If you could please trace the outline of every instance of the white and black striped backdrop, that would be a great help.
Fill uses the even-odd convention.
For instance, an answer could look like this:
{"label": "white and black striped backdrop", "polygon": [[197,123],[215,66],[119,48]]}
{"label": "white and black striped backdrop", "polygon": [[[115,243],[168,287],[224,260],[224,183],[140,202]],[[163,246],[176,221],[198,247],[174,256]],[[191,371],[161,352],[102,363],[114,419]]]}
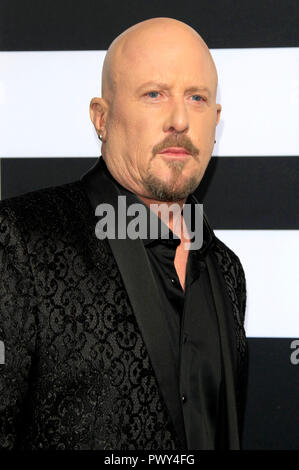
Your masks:
{"label": "white and black striped backdrop", "polygon": [[249,385],[243,448],[248,449],[299,449],[298,421],[299,363],[299,42],[296,0],[268,0],[258,1],[210,0],[134,1],[93,0],[82,2],[66,1],[31,1],[1,0],[0,5],[0,129],[1,195],[2,199],[44,187],[73,181],[91,166],[100,152],[99,142],[89,119],[89,101],[94,96],[100,96],[101,67],[107,47],[116,36],[131,25],[148,18],[160,16],[172,17],[186,22],[201,34],[211,49],[219,74],[218,100],[223,106],[222,119],[217,129],[217,142],[211,162],[198,191],[216,234],[239,255],[246,273],[248,294],[246,326],[250,352]]}

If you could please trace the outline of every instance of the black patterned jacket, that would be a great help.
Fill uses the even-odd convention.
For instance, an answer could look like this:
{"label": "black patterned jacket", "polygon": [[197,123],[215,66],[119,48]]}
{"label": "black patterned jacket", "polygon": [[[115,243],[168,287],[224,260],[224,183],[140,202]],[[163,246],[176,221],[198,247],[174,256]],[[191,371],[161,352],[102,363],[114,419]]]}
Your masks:
{"label": "black patterned jacket", "polygon": [[[37,449],[179,449],[188,448],[185,432],[176,374],[167,330],[163,320],[159,296],[141,240],[99,240],[95,235],[96,222],[95,207],[101,202],[116,204],[117,191],[101,170],[101,158],[96,165],[79,181],[22,195],[0,202],[0,338],[5,348],[5,363],[0,365],[0,448]],[[205,259],[210,276],[219,325],[225,381],[227,442],[230,449],[239,449],[244,408],[247,371],[247,345],[243,326],[246,297],[244,273],[238,257],[216,237],[209,227],[213,241]]]}

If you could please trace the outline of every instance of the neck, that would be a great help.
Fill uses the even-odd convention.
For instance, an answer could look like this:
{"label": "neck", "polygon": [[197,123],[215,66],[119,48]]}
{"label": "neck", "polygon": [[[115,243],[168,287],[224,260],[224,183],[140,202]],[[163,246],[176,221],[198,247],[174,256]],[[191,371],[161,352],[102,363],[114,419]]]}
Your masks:
{"label": "neck", "polygon": [[[146,197],[138,195],[138,198],[144,202],[150,209],[154,211],[156,215],[158,215],[171,231],[181,238],[181,240],[185,240],[184,234],[186,234],[186,227],[184,219],[181,213],[183,208],[186,201],[186,198],[180,200],[169,202],[171,201],[161,201]],[[160,210],[154,208],[156,207],[150,207],[150,205],[154,205],[158,206],[162,204],[167,205],[170,210],[173,203],[174,204],[179,206],[179,210],[175,211],[169,210],[164,213]]]}

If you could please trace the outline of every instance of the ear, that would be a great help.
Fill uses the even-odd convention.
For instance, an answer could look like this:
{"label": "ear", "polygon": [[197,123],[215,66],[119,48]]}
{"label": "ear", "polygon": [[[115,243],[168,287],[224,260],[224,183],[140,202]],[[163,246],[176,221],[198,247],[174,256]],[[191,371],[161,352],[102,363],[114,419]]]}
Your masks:
{"label": "ear", "polygon": [[106,137],[106,125],[105,127],[108,108],[108,106],[106,102],[103,98],[93,98],[90,103],[90,117],[93,124],[98,135],[101,134],[102,136],[102,140],[104,141]]}
{"label": "ear", "polygon": [[218,124],[220,119],[221,109],[222,111],[222,106],[220,104],[216,104],[216,113],[217,111],[216,120],[216,127]]}

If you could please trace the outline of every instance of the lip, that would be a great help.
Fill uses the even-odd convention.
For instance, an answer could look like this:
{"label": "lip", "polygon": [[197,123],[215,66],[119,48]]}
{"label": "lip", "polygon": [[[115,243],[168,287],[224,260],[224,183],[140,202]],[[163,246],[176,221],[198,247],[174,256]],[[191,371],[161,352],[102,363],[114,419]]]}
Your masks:
{"label": "lip", "polygon": [[161,152],[159,153],[163,154],[167,153],[174,154],[181,154],[190,155],[184,148],[180,147],[170,147],[165,149]]}
{"label": "lip", "polygon": [[180,159],[184,159],[190,155],[184,148],[178,147],[169,147],[171,148],[167,148],[160,152],[161,155],[172,158]]}

